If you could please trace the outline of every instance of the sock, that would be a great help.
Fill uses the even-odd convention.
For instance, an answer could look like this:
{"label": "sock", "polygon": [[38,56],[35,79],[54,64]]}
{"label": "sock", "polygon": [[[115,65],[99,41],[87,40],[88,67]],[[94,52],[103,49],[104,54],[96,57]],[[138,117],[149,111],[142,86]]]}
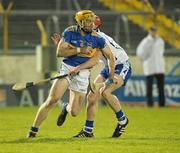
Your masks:
{"label": "sock", "polygon": [[37,133],[39,129],[39,128],[31,126],[33,127],[30,128],[30,132]]}
{"label": "sock", "polygon": [[68,103],[67,103],[63,105],[62,112],[66,114],[68,113],[67,108],[66,110]]}
{"label": "sock", "polygon": [[92,133],[94,125],[94,121],[92,121],[86,120],[84,128],[84,131],[88,133]]}
{"label": "sock", "polygon": [[125,116],[122,110],[120,110],[120,111],[115,113],[116,115],[117,120],[120,121],[121,121],[125,119]]}

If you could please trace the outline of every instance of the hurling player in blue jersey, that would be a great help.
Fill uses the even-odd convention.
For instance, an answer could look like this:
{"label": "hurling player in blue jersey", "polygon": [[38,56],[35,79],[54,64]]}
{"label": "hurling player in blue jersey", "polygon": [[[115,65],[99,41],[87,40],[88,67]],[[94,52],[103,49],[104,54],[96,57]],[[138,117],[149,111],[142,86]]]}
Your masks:
{"label": "hurling player in blue jersey", "polygon": [[105,39],[106,43],[110,48],[115,58],[115,72],[116,82],[114,83],[108,78],[109,74],[109,69],[107,65],[107,60],[102,56],[101,55],[101,60],[105,66],[104,68],[95,80],[94,87],[94,92],[89,92],[87,99],[88,100],[87,105],[87,111],[86,120],[84,126],[84,128],[76,135],[73,137],[93,137],[94,117],[95,119],[96,109],[96,104],[100,95],[101,94],[103,98],[110,107],[111,107],[115,114],[116,118],[118,122],[116,127],[112,135],[112,137],[120,137],[125,128],[128,123],[128,119],[124,113],[122,109],[122,107],[119,101],[116,96],[113,95],[112,92],[124,85],[125,85],[127,81],[131,75],[131,67],[129,62],[128,61],[129,58],[123,48],[116,43],[113,39],[104,33],[100,31],[98,27],[100,26],[101,22],[99,17],[97,15],[95,22],[95,30],[99,36],[103,37]]}
{"label": "hurling player in blue jersey", "polygon": [[[70,91],[69,103],[63,107],[62,114],[61,112],[60,118],[59,125],[62,125],[66,117],[67,113],[71,114],[73,116],[77,116],[81,105],[85,98],[87,92],[87,88],[89,83],[89,68],[97,64],[101,52],[97,50],[103,50],[104,54],[108,60],[108,65],[110,70],[110,74],[109,79],[115,82],[116,80],[114,77],[114,62],[115,60],[109,47],[103,38],[98,36],[93,30],[94,25],[95,15],[93,11],[87,10],[83,10],[76,13],[75,18],[77,25],[69,27],[63,32],[62,37],[57,47],[57,57],[64,57],[63,61],[59,70],[60,74],[69,74],[69,76],[62,79],[58,79],[54,81],[50,90],[48,97],[44,103],[40,107],[37,113],[31,128],[28,134],[27,138],[32,138],[36,137],[36,135],[42,122],[46,119],[50,110],[57,104],[59,100],[64,94],[68,87]],[[79,72],[76,74],[77,70]]]}

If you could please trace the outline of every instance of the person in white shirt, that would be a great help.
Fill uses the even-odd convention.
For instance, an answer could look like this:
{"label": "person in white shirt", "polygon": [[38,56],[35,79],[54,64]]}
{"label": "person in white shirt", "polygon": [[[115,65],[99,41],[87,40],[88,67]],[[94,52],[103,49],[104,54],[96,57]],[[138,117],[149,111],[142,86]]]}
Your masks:
{"label": "person in white shirt", "polygon": [[110,77],[109,69],[107,65],[107,60],[104,55],[102,55],[101,60],[105,66],[104,68],[96,78],[94,84],[96,86],[94,92],[90,91],[87,98],[87,109],[86,120],[84,126],[84,127],[78,134],[74,136],[79,138],[84,137],[93,137],[93,133],[94,121],[96,113],[96,105],[98,100],[101,94],[105,101],[111,108],[114,112],[118,123],[112,135],[112,137],[119,137],[123,133],[125,128],[128,123],[128,119],[126,115],[124,113],[122,109],[122,107],[119,101],[116,96],[115,96],[111,93],[120,87],[125,85],[131,75],[131,66],[128,60],[129,58],[123,48],[118,45],[113,39],[104,33],[99,30],[99,26],[101,25],[101,21],[99,17],[97,15],[95,22],[95,30],[98,35],[103,38],[104,38],[106,43],[110,48],[114,56],[115,60],[115,67],[113,68],[115,71],[116,82],[114,82],[110,81],[109,77]]}
{"label": "person in white shirt", "polygon": [[157,35],[157,27],[153,26],[152,26],[149,31],[149,33],[139,44],[137,48],[136,54],[140,59],[143,65],[144,74],[146,77],[146,87],[147,105],[148,107],[152,107],[154,105],[153,100],[152,92],[153,90],[153,79],[156,79],[157,81],[158,90],[159,96],[159,107],[164,107],[165,105],[164,85],[164,76],[165,70],[164,51],[165,45],[163,39]]}

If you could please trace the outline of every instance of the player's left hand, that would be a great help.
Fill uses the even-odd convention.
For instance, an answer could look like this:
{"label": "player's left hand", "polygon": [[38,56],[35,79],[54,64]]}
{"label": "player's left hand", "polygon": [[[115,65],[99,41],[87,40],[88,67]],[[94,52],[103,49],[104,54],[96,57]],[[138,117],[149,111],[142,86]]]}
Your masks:
{"label": "player's left hand", "polygon": [[73,77],[71,76],[74,76],[78,74],[80,70],[79,66],[76,66],[76,67],[70,70],[69,75],[69,76]]}
{"label": "player's left hand", "polygon": [[54,33],[52,37],[51,38],[55,45],[59,45],[58,44],[61,38],[59,34],[58,33]]}

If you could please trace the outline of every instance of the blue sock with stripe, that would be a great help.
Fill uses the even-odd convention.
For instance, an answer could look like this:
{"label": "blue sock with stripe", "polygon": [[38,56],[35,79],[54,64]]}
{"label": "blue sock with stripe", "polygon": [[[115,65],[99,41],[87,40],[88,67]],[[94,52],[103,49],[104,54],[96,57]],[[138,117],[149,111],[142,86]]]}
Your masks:
{"label": "blue sock with stripe", "polygon": [[66,103],[63,105],[62,112],[66,114],[68,113],[67,108],[68,103]]}
{"label": "blue sock with stripe", "polygon": [[120,111],[115,113],[116,115],[117,120],[120,121],[121,121],[125,119],[125,116],[122,110],[120,110]]}
{"label": "blue sock with stripe", "polygon": [[33,127],[33,125],[30,129],[30,131],[34,132],[32,133],[37,133],[39,129],[40,128]]}
{"label": "blue sock with stripe", "polygon": [[88,133],[92,133],[94,125],[94,121],[92,121],[86,120],[84,127],[84,129],[83,130]]}

